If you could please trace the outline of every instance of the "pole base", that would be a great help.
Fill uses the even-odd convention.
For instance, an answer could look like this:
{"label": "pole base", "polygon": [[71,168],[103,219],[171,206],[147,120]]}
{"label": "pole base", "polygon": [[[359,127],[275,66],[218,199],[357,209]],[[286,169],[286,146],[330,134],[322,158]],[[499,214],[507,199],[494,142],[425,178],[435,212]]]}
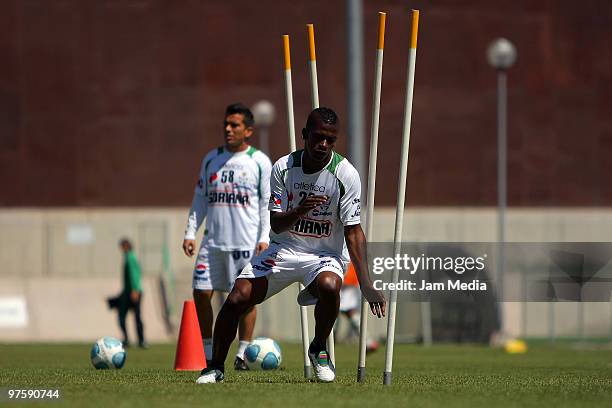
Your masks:
{"label": "pole base", "polygon": [[304,369],[304,377],[307,379],[312,379],[313,377],[312,366],[306,366],[305,364]]}
{"label": "pole base", "polygon": [[358,367],[357,372],[357,382],[363,383],[364,381],[365,383],[366,375],[366,367]]}
{"label": "pole base", "polygon": [[392,373],[390,372],[384,372],[383,375],[383,385],[391,385],[392,383]]}

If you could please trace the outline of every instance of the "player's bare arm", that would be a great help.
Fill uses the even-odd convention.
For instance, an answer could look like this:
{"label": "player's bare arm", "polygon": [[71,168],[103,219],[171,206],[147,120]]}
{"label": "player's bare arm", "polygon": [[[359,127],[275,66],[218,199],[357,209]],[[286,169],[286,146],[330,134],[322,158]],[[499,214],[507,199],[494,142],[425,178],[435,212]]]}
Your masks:
{"label": "player's bare arm", "polygon": [[269,247],[269,244],[266,242],[258,242],[256,246],[256,251],[255,255],[259,255],[262,252]]}
{"label": "player's bare arm", "polygon": [[344,226],[344,233],[345,239],[352,263],[353,263],[360,286],[363,295],[369,303],[373,314],[380,318],[385,316],[386,302],[383,293],[374,288],[368,272],[367,249],[367,244],[366,239],[360,224]]}
{"label": "player's bare arm", "polygon": [[314,195],[306,198],[303,203],[285,212],[270,212],[270,224],[273,231],[278,234],[291,228],[296,223],[298,219],[317,207],[324,204],[328,199],[328,197],[324,195]]}
{"label": "player's bare arm", "polygon": [[184,252],[187,256],[192,257],[195,253],[196,244],[195,240],[189,239],[184,239],[182,246]]}

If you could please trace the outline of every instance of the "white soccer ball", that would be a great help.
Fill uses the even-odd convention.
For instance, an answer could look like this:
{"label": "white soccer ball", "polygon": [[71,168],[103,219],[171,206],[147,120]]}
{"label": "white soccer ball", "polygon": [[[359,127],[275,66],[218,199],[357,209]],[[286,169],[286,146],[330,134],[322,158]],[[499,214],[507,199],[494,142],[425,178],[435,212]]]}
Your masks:
{"label": "white soccer ball", "polygon": [[105,337],[97,340],[92,346],[90,354],[91,361],[96,369],[118,369],[122,368],[125,362],[127,354],[121,342],[115,338],[111,337]]}
{"label": "white soccer ball", "polygon": [[244,353],[244,359],[247,365],[250,370],[272,370],[278,368],[282,361],[282,356],[280,347],[277,342],[269,338],[263,337],[258,337],[251,342],[247,347]]}

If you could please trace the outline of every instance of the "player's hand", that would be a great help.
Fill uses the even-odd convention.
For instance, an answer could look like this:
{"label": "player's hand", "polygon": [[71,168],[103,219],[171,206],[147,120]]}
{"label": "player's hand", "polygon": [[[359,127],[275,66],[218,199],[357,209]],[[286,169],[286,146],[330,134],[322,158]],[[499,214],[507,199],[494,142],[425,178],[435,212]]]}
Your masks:
{"label": "player's hand", "polygon": [[262,252],[269,247],[269,244],[264,242],[258,242],[256,246],[256,250],[255,255],[259,255]]}
{"label": "player's hand", "polygon": [[195,240],[189,239],[184,239],[182,247],[184,252],[187,256],[192,257],[195,253],[196,244]]}
{"label": "player's hand", "polygon": [[324,204],[328,201],[329,197],[325,195],[312,195],[314,196],[309,196],[305,198],[303,202],[298,206],[294,208],[294,211],[300,215],[304,215],[319,206]]}
{"label": "player's hand", "polygon": [[137,303],[140,297],[140,292],[137,291],[137,290],[133,290],[130,292],[130,296],[132,303]]}
{"label": "player's hand", "polygon": [[372,313],[379,318],[384,317],[386,308],[386,301],[382,291],[377,290],[371,286],[362,287],[362,293],[365,298],[369,303]]}

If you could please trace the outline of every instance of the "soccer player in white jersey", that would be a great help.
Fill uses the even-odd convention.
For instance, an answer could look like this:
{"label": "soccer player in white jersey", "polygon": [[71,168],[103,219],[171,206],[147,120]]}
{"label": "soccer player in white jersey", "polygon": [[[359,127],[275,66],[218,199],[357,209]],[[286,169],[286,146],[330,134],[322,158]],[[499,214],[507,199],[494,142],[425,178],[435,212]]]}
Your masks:
{"label": "soccer player in white jersey", "polygon": [[[227,107],[224,120],[225,145],[211,151],[204,157],[189,216],[182,249],[190,257],[195,254],[197,230],[206,217],[205,230],[193,273],[193,295],[199,320],[206,358],[211,359],[213,346],[212,336],[213,316],[211,297],[214,291],[228,292],[232,289],[236,277],[253,256],[268,247],[270,231],[268,205],[271,162],[266,155],[247,143],[253,132],[254,120],[251,111],[242,104],[234,104]],[[243,355],[245,348],[251,340],[256,319],[255,307],[246,308],[240,320],[239,345],[234,365],[237,370],[247,370]]]}
{"label": "soccer player in white jersey", "polygon": [[224,364],[231,342],[235,336],[239,318],[247,310],[296,282],[302,282],[307,288],[297,297],[301,305],[315,304],[315,336],[309,348],[309,354],[317,379],[328,383],[335,379],[335,370],[328,357],[326,341],[338,315],[340,298],[339,294],[348,257],[343,248],[344,240],[356,271],[362,293],[370,304],[371,312],[379,318],[384,316],[386,303],[383,294],[373,287],[368,271],[365,236],[360,225],[360,178],[354,167],[345,159],[333,150],[338,134],[337,116],[330,108],[318,108],[311,112],[303,130],[304,148],[279,159],[272,168],[270,204],[271,242],[270,247],[251,260],[242,271],[220,312],[215,325],[213,355],[209,366],[202,371],[196,383],[216,383],[224,380]]}

